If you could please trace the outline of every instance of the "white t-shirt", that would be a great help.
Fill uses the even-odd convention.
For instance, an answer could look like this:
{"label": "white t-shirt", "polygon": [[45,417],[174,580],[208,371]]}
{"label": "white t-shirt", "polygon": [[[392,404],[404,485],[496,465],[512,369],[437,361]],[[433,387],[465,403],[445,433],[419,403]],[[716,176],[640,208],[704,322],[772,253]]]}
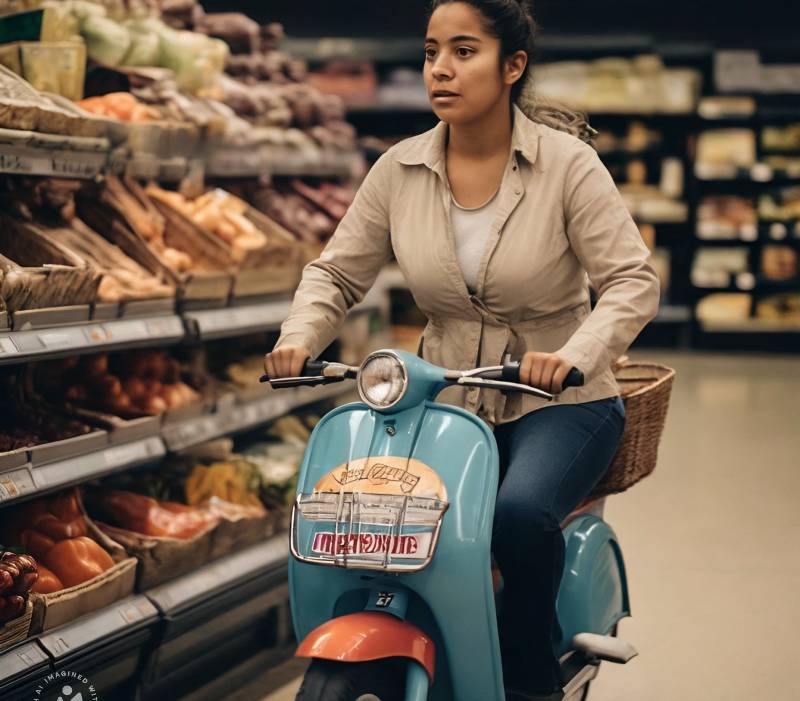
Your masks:
{"label": "white t-shirt", "polygon": [[466,208],[459,205],[451,194],[450,216],[454,232],[455,246],[457,259],[467,286],[470,292],[474,293],[477,286],[477,278],[480,266],[496,211],[498,200],[497,191],[487,202],[477,208]]}

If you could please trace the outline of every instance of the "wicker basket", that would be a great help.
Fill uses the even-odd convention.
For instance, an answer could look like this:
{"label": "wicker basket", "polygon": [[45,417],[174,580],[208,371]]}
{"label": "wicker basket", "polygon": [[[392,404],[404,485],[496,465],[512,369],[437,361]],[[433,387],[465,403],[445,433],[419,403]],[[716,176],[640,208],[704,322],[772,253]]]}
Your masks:
{"label": "wicker basket", "polygon": [[33,610],[33,603],[28,599],[24,613],[18,617],[0,625],[0,652],[27,638],[30,629]]}
{"label": "wicker basket", "polygon": [[640,363],[630,363],[624,357],[615,366],[614,370],[625,406],[626,418],[624,433],[617,453],[608,471],[592,491],[593,498],[624,491],[651,473],[656,466],[658,447],[664,427],[675,371],[668,367],[656,364]]}

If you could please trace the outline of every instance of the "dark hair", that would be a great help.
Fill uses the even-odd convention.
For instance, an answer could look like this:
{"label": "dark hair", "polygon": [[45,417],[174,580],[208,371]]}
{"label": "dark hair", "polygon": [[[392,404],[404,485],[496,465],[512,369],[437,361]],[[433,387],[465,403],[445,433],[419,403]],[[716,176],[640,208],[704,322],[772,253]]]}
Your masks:
{"label": "dark hair", "polygon": [[528,61],[522,74],[511,88],[511,98],[530,119],[556,129],[570,133],[591,144],[596,131],[590,127],[584,114],[555,103],[546,103],[534,98],[530,76],[535,47],[535,39],[538,29],[528,0],[432,0],[429,8],[428,19],[441,6],[455,2],[462,2],[474,8],[483,19],[485,30],[500,41],[502,58],[508,57],[521,50],[528,54]]}

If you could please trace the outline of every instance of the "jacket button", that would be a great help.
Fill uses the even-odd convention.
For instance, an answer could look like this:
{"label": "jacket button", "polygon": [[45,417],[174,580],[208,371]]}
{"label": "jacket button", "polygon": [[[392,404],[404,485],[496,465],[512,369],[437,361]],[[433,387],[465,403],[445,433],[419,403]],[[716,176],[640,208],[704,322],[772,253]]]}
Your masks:
{"label": "jacket button", "polygon": [[514,191],[515,193],[515,195],[519,196],[521,193],[522,192],[518,189]]}

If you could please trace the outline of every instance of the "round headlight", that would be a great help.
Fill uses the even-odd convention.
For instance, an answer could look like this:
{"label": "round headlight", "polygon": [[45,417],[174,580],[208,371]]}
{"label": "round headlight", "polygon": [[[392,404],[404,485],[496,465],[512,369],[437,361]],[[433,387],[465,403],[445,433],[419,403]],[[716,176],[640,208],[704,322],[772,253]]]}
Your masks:
{"label": "round headlight", "polygon": [[405,393],[407,386],[407,375],[404,363],[394,354],[379,352],[368,357],[361,366],[358,376],[358,390],[363,401],[374,409],[384,409],[389,408],[399,402]]}

